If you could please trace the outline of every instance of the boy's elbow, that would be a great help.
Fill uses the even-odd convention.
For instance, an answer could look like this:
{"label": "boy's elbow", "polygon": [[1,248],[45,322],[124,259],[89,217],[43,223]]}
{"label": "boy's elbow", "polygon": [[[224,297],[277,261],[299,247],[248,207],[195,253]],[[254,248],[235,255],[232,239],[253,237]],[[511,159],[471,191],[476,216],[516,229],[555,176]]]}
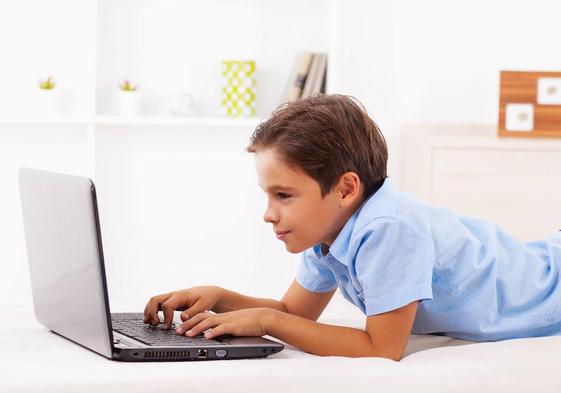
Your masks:
{"label": "boy's elbow", "polygon": [[383,358],[391,360],[398,362],[403,358],[404,352],[401,348],[385,348],[373,347],[370,354],[365,356],[372,357]]}
{"label": "boy's elbow", "polygon": [[382,358],[395,361],[398,362],[404,357],[400,354],[388,353],[377,351],[372,351],[368,353],[359,353],[355,355],[351,355],[350,357],[359,358]]}
{"label": "boy's elbow", "polygon": [[402,359],[403,355],[401,354],[390,354],[381,356],[391,360],[398,362]]}
{"label": "boy's elbow", "polygon": [[374,353],[368,356],[369,357],[383,358],[391,360],[398,362],[402,359],[403,355],[402,354],[388,353],[380,353],[379,351],[375,351]]}

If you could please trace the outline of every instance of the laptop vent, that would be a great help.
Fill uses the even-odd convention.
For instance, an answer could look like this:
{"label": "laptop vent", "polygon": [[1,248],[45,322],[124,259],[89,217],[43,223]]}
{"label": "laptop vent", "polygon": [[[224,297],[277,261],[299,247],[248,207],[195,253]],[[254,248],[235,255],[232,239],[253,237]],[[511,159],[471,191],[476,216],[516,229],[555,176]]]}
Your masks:
{"label": "laptop vent", "polygon": [[144,354],[144,358],[151,359],[155,359],[176,358],[182,358],[189,357],[190,355],[189,351],[155,351],[153,352],[145,352]]}

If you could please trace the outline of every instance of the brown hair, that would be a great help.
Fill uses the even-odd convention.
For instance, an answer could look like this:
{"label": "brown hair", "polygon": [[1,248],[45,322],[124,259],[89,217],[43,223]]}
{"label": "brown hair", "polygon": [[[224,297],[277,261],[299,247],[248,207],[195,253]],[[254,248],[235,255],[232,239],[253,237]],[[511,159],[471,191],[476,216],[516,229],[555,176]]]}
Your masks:
{"label": "brown hair", "polygon": [[273,148],[278,152],[288,165],[296,166],[319,183],[323,197],[333,189],[342,174],[349,171],[356,172],[364,186],[365,198],[379,188],[387,176],[387,163],[388,153],[385,139],[375,122],[369,117],[361,103],[353,97],[342,95],[320,95],[285,103],[275,110],[269,118],[258,125],[250,139],[247,151],[255,153],[260,149]]}

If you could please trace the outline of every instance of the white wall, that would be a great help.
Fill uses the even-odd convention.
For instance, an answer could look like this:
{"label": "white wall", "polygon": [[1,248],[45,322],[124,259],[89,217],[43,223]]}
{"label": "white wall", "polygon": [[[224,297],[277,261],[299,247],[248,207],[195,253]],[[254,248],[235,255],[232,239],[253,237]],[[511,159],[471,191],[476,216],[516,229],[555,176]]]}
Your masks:
{"label": "white wall", "polygon": [[396,73],[394,33],[393,34],[394,14],[391,1],[349,0],[351,1],[335,1],[332,11],[331,51],[333,55],[329,65],[331,69],[329,84],[329,92],[352,95],[357,98],[365,107],[382,131],[388,144],[389,153],[388,173],[399,181],[401,170],[399,156],[400,152],[398,104],[397,83],[398,74]]}
{"label": "white wall", "polygon": [[465,1],[453,1],[431,0],[420,2],[402,0],[393,2],[393,11],[395,46],[395,59],[398,87],[396,91],[400,123],[452,123],[456,124],[473,123],[496,124],[498,119],[499,70],[561,70],[561,57],[557,49],[561,32],[559,21],[561,3],[550,0],[522,1],[485,1],[481,0]]}
{"label": "white wall", "polygon": [[55,113],[82,115],[92,114],[94,110],[95,72],[95,0],[84,0],[80,1],[58,0],[41,1],[37,0],[24,0],[16,2],[0,1],[0,68],[3,86],[0,90],[0,117],[24,115],[28,116],[35,112],[40,103],[37,86],[37,81],[52,74],[57,82],[55,108]]}
{"label": "white wall", "polygon": [[108,260],[109,288],[116,299],[134,298],[143,301],[155,293],[198,285],[218,285],[258,296],[281,297],[294,276],[298,256],[286,252],[282,243],[275,238],[272,228],[262,220],[266,202],[265,195],[258,186],[252,156],[244,151],[249,136],[249,132],[214,131],[211,138],[206,131],[186,131],[175,128],[163,128],[155,132],[151,128],[128,130],[108,126],[98,132],[98,145],[103,145],[98,156],[96,175],[105,252]]}
{"label": "white wall", "polygon": [[0,127],[0,267],[2,271],[0,275],[0,304],[22,306],[31,311],[31,293],[28,276],[28,267],[27,263],[17,177],[18,170],[22,166],[41,168],[48,170],[76,174],[82,174],[87,173],[89,166],[88,159],[89,155],[85,131],[77,131],[74,127],[60,126],[42,126],[38,127],[21,126]]}

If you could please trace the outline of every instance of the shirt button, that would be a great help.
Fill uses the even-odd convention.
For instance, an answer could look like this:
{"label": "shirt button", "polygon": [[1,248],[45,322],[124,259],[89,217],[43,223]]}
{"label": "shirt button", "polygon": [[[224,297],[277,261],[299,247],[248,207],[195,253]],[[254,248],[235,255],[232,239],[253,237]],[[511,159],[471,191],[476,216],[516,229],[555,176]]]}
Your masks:
{"label": "shirt button", "polygon": [[348,280],[349,280],[347,276],[343,275],[341,276],[340,277],[343,282],[348,282]]}

